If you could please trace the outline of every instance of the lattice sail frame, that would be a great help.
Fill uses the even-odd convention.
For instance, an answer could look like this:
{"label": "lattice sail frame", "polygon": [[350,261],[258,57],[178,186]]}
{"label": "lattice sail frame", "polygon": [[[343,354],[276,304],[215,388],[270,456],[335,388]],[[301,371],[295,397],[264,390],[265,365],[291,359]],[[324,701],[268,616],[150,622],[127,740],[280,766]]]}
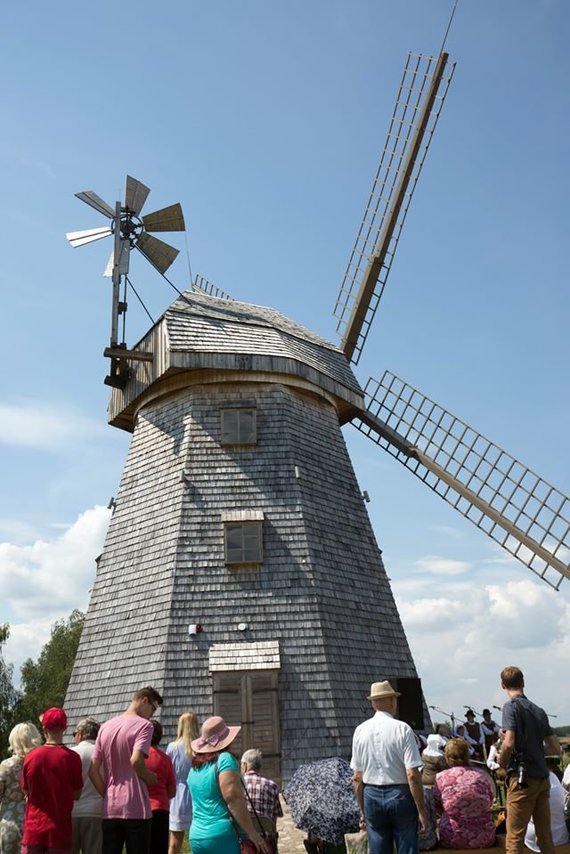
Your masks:
{"label": "lattice sail frame", "polygon": [[234,297],[232,297],[216,285],[200,274],[196,274],[194,281],[192,284],[192,290],[218,298],[232,301]]}
{"label": "lattice sail frame", "polygon": [[365,389],[367,412],[353,422],[357,428],[399,460],[446,501],[554,588],[558,589],[564,577],[570,579],[570,499],[492,442],[392,373],[386,371],[380,381],[370,378]]}
{"label": "lattice sail frame", "polygon": [[[447,53],[436,57],[410,53],[403,74],[387,137],[365,211],[337,298],[334,314],[338,321],[337,332],[343,339],[341,347],[353,364],[357,364],[386,284],[407,212],[453,75],[455,64],[447,65]],[[372,293],[363,293],[367,288],[367,278],[373,288]],[[359,311],[362,315],[354,322],[353,314]]]}

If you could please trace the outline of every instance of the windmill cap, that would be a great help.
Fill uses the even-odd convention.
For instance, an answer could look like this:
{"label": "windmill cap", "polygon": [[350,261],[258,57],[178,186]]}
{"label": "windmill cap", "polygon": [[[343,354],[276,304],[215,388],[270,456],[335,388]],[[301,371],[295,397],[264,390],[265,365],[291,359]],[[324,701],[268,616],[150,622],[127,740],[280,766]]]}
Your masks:
{"label": "windmill cap", "polygon": [[372,683],[370,690],[370,694],[367,698],[368,700],[385,699],[391,697],[400,697],[401,694],[393,689],[389,681],[385,681]]}

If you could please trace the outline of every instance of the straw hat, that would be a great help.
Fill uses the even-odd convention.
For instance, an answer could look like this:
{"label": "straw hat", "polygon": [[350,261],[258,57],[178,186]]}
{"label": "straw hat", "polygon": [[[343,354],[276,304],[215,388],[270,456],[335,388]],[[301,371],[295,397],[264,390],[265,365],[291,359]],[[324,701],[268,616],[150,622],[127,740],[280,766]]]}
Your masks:
{"label": "straw hat", "polygon": [[196,753],[209,753],[218,752],[229,746],[241,730],[241,726],[228,726],[222,717],[218,716],[213,716],[204,721],[201,728],[201,735],[196,739],[191,742],[191,748]]}
{"label": "straw hat", "polygon": [[370,695],[366,698],[369,700],[375,700],[384,699],[392,697],[400,697],[402,694],[394,690],[388,680],[385,681],[372,683],[370,690]]}

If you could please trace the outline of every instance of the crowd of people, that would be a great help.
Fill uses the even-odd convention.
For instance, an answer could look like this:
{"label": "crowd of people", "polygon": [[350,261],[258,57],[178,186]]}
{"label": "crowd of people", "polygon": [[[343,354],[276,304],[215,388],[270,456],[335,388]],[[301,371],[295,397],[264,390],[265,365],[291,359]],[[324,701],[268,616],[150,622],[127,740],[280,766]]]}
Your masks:
{"label": "crowd of people", "polygon": [[[189,834],[192,854],[237,854],[241,851],[277,853],[276,819],[282,815],[277,784],[262,775],[260,750],[246,750],[239,763],[229,749],[241,729],[214,715],[200,725],[192,710],[179,716],[177,738],[162,751],[163,726],[153,718],[163,699],[152,686],[137,690],[124,713],[101,724],[88,716],[75,726],[72,749],[62,743],[68,724],[65,710],[51,707],[40,718],[44,739],[32,723],[19,723],[9,735],[11,757],[0,764],[0,854],[180,854],[185,834]],[[568,843],[570,816],[570,764],[562,777],[559,761],[560,746],[544,711],[525,696],[523,672],[514,666],[501,672],[501,683],[507,695],[500,728],[485,708],[480,724],[471,708],[462,724],[438,724],[426,739],[397,718],[398,694],[387,681],[372,683],[369,699],[375,714],[355,728],[351,763],[353,784],[369,854],[417,854],[420,850],[492,848],[496,841],[497,785],[504,791],[507,854],[522,854],[524,846],[544,854],[555,854],[555,846]]]}
{"label": "crowd of people", "polygon": [[501,684],[508,698],[503,707],[501,727],[492,720],[489,709],[484,709],[482,723],[475,723],[475,713],[469,708],[464,723],[456,724],[452,733],[448,725],[438,725],[426,739],[418,737],[408,725],[396,718],[398,692],[387,682],[373,683],[369,697],[376,714],[356,729],[353,740],[352,768],[355,792],[360,805],[370,854],[411,854],[440,847],[450,849],[479,849],[495,846],[496,824],[493,807],[496,802],[497,783],[504,788],[504,806],[507,854],[522,854],[525,845],[544,854],[555,854],[555,846],[569,843],[570,817],[570,765],[562,778],[560,770],[561,747],[544,711],[525,696],[523,671],[511,665],[501,672]]}
{"label": "crowd of people", "polygon": [[12,756],[0,764],[0,854],[146,854],[179,854],[189,830],[192,854],[239,854],[241,843],[248,840],[252,850],[266,854],[276,851],[276,819],[281,813],[277,784],[261,775],[261,753],[257,750],[246,750],[239,765],[228,749],[241,727],[229,727],[221,717],[209,717],[199,729],[197,716],[190,710],[179,718],[177,738],[164,751],[159,747],[164,733],[160,722],[152,719],[163,699],[152,686],[137,690],[124,713],[101,724],[92,718],[81,719],[73,732],[74,748],[67,747],[63,742],[68,723],[64,709],[50,708],[40,718],[44,739],[31,722],[15,725],[8,738]]}

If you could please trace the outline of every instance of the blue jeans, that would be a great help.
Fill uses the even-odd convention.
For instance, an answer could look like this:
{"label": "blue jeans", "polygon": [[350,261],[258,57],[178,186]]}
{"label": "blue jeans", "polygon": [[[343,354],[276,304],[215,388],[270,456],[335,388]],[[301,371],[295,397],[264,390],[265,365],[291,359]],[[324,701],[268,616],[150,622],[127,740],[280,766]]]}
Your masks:
{"label": "blue jeans", "polygon": [[364,811],[370,854],[392,854],[394,845],[396,846],[397,854],[418,854],[418,812],[408,785],[373,786],[364,785]]}

